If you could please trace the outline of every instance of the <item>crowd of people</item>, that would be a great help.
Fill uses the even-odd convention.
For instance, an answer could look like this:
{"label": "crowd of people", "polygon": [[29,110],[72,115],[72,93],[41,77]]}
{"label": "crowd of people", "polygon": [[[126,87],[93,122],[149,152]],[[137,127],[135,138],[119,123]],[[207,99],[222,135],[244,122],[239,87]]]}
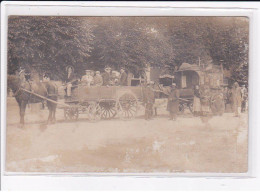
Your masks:
{"label": "crowd of people", "polygon": [[[207,85],[195,85],[194,89],[193,106],[193,116],[208,116],[215,108],[217,116],[222,114],[220,113],[229,112],[233,112],[235,117],[239,117],[242,112],[246,112],[248,108],[248,93],[247,88],[243,84],[241,88],[236,81],[231,88],[225,87],[222,92],[215,96],[213,104],[213,101],[209,86]],[[177,88],[175,83],[173,83],[168,93],[168,97],[167,110],[169,113],[169,120],[176,120],[178,114],[180,109],[180,90]],[[144,93],[145,117],[147,120],[151,119],[153,115],[156,115],[158,110],[154,109],[155,97],[152,87],[153,84],[148,83],[146,89]]]}
{"label": "crowd of people", "polygon": [[127,82],[128,77],[125,68],[121,67],[120,69],[120,73],[116,71],[112,71],[111,67],[107,66],[108,67],[105,67],[104,71],[101,75],[100,71],[86,70],[85,71],[85,75],[84,75],[80,78],[76,77],[75,73],[74,72],[74,67],[70,66],[66,68],[67,74],[66,85],[67,85],[66,89],[66,93],[67,97],[71,97],[71,91],[72,87],[78,84],[89,86],[127,86]]}
{"label": "crowd of people", "polygon": [[[105,67],[103,74],[99,71],[85,70],[85,74],[80,78],[77,77],[72,66],[68,66],[66,70],[67,71],[66,88],[66,96],[71,98],[71,91],[72,87],[79,84],[89,86],[128,86],[128,76],[124,68],[120,68],[120,72],[112,71],[111,67]],[[241,88],[236,81],[231,88],[227,87],[224,87],[221,94],[224,96],[214,99],[218,102],[215,102],[216,109],[221,109],[220,105],[223,106],[223,110],[229,112],[233,112],[236,117],[240,116],[241,112],[247,111],[248,107],[248,93],[247,88],[243,84]],[[195,85],[194,89],[193,106],[193,114],[196,116],[207,116],[211,111],[215,107],[212,107],[210,89],[208,85]],[[147,120],[152,119],[153,115],[157,115],[157,110],[155,107],[155,101],[156,93],[154,89],[154,82],[151,81],[146,83],[143,92],[143,102],[145,109],[145,119]],[[167,111],[169,112],[169,118],[175,121],[179,112],[180,102],[180,93],[175,83],[173,82],[167,95],[168,95]],[[21,80],[25,82],[28,79],[24,69],[21,69],[18,74]],[[45,73],[41,81],[49,81],[50,77]],[[30,79],[39,79],[36,72],[35,76],[31,74]]]}

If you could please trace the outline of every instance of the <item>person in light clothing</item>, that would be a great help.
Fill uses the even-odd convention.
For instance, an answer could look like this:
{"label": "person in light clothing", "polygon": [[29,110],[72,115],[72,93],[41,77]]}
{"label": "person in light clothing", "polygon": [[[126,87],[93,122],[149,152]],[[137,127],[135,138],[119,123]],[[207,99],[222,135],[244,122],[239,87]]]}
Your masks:
{"label": "person in light clothing", "polygon": [[199,116],[201,110],[200,97],[200,92],[199,87],[200,86],[196,85],[194,91],[193,107],[193,113],[195,116]]}
{"label": "person in light clothing", "polygon": [[88,86],[94,85],[93,84],[93,76],[91,75],[91,71],[89,70],[84,71],[87,73],[83,76],[82,76],[81,80],[83,83],[84,84]]}
{"label": "person in light clothing", "polygon": [[96,86],[102,86],[103,84],[103,79],[99,71],[96,71],[96,74],[93,79],[95,87]]}

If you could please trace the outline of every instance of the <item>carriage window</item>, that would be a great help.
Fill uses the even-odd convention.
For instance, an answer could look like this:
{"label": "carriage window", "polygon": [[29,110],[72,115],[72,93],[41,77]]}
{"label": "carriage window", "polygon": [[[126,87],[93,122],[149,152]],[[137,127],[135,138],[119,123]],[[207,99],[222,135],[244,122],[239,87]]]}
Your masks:
{"label": "carriage window", "polygon": [[186,75],[183,75],[182,78],[182,85],[181,83],[182,88],[186,88],[187,86],[187,82]]}

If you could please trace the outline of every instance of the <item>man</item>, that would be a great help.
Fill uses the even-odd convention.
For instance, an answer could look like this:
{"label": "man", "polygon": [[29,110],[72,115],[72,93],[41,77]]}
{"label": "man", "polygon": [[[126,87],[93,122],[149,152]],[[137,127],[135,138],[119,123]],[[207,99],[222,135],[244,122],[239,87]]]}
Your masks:
{"label": "man", "polygon": [[111,68],[110,67],[106,67],[105,70],[105,71],[102,76],[103,78],[103,85],[105,86],[109,86],[111,83]]}
{"label": "man", "polygon": [[177,114],[179,110],[179,95],[180,97],[179,91],[176,87],[176,84],[174,83],[172,83],[172,85],[170,93],[168,97],[167,110],[169,111],[170,115],[170,120],[176,120]]}
{"label": "man", "polygon": [[155,97],[154,92],[151,87],[151,83],[147,83],[147,86],[144,88],[143,93],[143,100],[145,108],[145,120],[148,120],[152,118],[153,112],[153,106],[155,102]]}
{"label": "man", "polygon": [[232,88],[232,98],[233,106],[233,110],[235,113],[235,117],[236,117],[240,116],[241,110],[241,103],[242,99],[241,88],[240,88],[238,83],[236,82],[235,82]]}
{"label": "man", "polygon": [[66,90],[67,90],[66,94],[67,92],[67,97],[71,98],[71,89],[73,85],[77,82],[76,76],[74,72],[74,68],[72,66],[68,66],[66,69],[68,74],[66,79],[67,85]]}
{"label": "man", "polygon": [[126,73],[124,68],[121,68],[120,71],[121,75],[120,73],[120,85],[123,86],[127,86],[128,81],[128,77]]}
{"label": "man", "polygon": [[88,86],[93,85],[93,76],[91,75],[91,71],[89,70],[85,70],[86,74],[83,76],[82,76],[81,80],[84,84]]}
{"label": "man", "polygon": [[102,86],[103,84],[103,80],[102,76],[101,76],[99,71],[96,71],[96,74],[93,79],[95,87],[96,86]]}
{"label": "man", "polygon": [[241,112],[245,112],[247,109],[247,104],[248,96],[247,87],[246,89],[245,85],[242,85],[241,91],[242,97],[242,99]]}

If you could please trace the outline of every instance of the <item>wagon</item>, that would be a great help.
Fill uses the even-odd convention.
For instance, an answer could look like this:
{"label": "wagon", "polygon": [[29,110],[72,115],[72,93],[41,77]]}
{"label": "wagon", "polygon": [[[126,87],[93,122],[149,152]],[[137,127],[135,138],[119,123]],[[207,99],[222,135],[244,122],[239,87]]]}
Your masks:
{"label": "wagon", "polygon": [[140,86],[132,87],[134,86],[94,86],[78,85],[72,89],[72,96],[69,100],[65,100],[66,105],[67,104],[71,106],[64,108],[64,113],[65,119],[70,120],[78,120],[79,114],[83,113],[87,114],[88,120],[111,119],[117,116],[122,119],[130,119],[134,118],[137,114],[138,108],[142,99],[142,94],[143,88]]}
{"label": "wagon", "polygon": [[[223,69],[219,66],[213,66],[206,68],[202,66],[196,65],[192,65],[185,63],[183,63],[178,70],[173,73],[173,76],[167,75],[162,76],[159,78],[159,82],[162,86],[164,90],[171,86],[173,82],[176,83],[177,87],[180,92],[180,104],[179,109],[182,113],[186,107],[193,113],[193,106],[194,90],[195,84],[201,87],[207,86],[209,89],[209,94],[208,98],[211,110],[213,114],[223,114],[224,110],[224,103],[223,94],[222,90],[224,85]],[[221,103],[221,106],[218,104]]]}

